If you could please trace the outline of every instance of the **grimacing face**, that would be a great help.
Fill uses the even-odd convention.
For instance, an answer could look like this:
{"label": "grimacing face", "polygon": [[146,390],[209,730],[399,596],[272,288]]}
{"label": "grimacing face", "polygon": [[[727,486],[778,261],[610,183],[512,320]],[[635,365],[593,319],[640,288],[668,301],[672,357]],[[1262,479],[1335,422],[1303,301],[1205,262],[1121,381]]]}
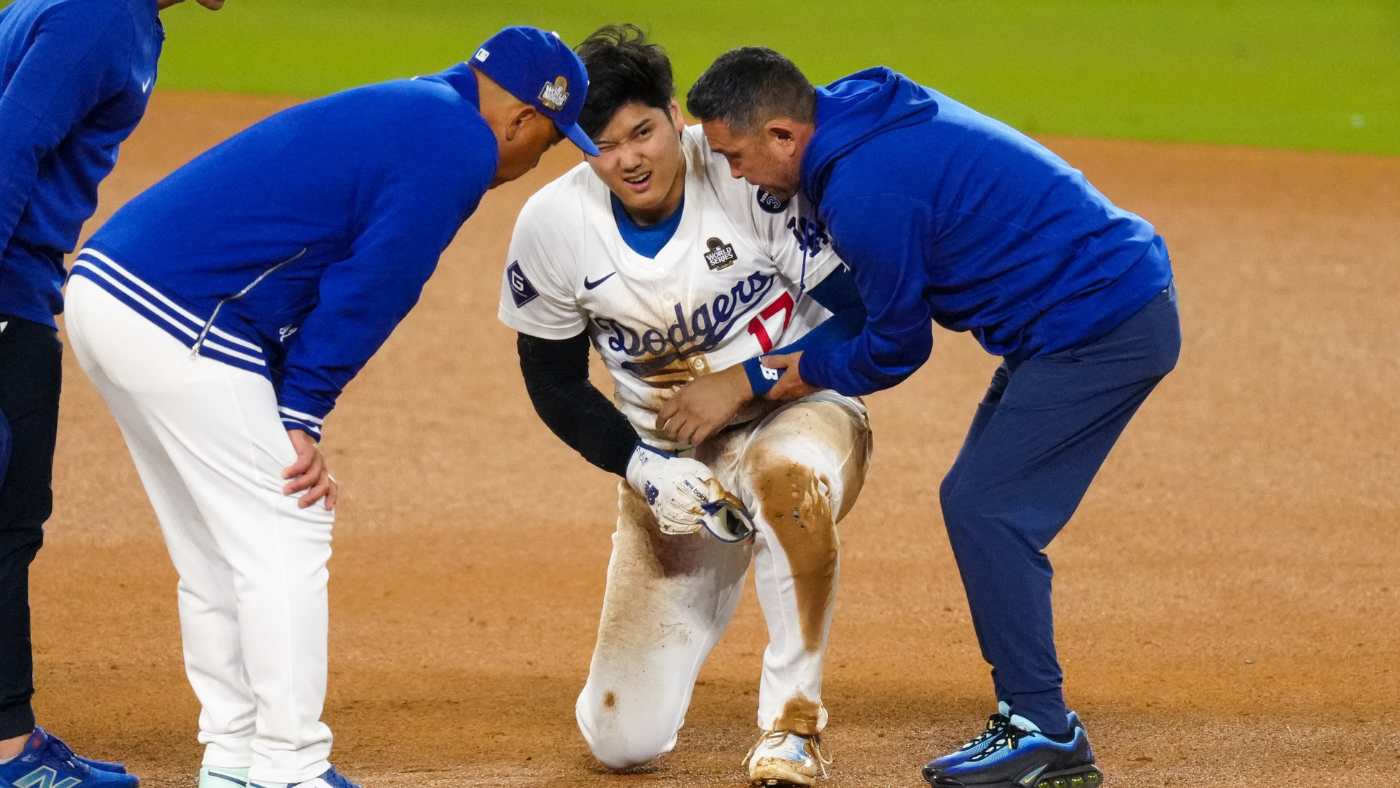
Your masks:
{"label": "grimacing face", "polygon": [[702,124],[710,147],[713,151],[724,155],[729,164],[732,177],[741,178],[765,190],[782,202],[790,199],[799,191],[801,159],[800,151],[795,151],[793,136],[785,133],[787,124],[769,123],[748,134],[735,134],[723,120],[712,120]]}
{"label": "grimacing face", "polygon": [[615,113],[606,127],[592,139],[601,153],[598,157],[586,157],[591,168],[617,197],[633,218],[646,224],[663,221],[678,204],[684,189],[685,162],[680,142],[680,133],[684,126],[678,103],[673,99],[668,111],[636,102],[626,104]]}

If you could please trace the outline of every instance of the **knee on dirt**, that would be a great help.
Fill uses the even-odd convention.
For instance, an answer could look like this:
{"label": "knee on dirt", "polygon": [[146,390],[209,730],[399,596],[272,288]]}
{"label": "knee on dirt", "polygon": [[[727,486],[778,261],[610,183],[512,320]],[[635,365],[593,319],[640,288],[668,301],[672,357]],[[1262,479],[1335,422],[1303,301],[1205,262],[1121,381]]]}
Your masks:
{"label": "knee on dirt", "polygon": [[613,770],[623,770],[643,765],[672,749],[675,745],[676,735],[674,720],[663,720],[657,709],[624,709],[622,703],[614,692],[606,691],[598,698],[586,701],[581,697],[576,710],[579,727],[595,758],[606,767]]}
{"label": "knee on dirt", "polygon": [[[743,469],[745,479],[765,526],[775,534],[788,552],[794,551],[789,545],[799,543],[828,545],[832,562],[835,558],[835,526],[828,484],[812,464],[801,459],[765,451],[756,452],[745,458]],[[793,566],[795,573],[801,567]]]}

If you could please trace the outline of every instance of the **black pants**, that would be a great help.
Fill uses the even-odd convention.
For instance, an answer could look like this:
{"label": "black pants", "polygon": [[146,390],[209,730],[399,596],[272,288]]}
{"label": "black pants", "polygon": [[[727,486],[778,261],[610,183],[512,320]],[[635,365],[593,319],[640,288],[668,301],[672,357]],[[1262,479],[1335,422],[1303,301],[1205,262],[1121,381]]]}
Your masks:
{"label": "black pants", "polygon": [[52,512],[51,478],[57,426],[61,377],[62,345],[54,328],[0,314],[0,322],[7,323],[0,333],[0,434],[8,426],[10,450],[7,464],[0,455],[0,574],[0,740],[28,734],[36,724],[31,701],[34,692],[28,585],[29,568],[43,541],[43,524]]}

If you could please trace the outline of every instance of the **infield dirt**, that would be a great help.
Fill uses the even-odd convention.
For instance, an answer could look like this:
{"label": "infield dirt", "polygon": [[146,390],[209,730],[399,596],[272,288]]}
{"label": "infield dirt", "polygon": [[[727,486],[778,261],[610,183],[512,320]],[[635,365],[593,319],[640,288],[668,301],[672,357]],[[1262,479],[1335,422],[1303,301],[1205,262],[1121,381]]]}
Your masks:
{"label": "infield dirt", "polygon": [[[1181,362],[1133,421],[1075,517],[1053,546],[1058,634],[1069,700],[1087,721],[1109,785],[1381,786],[1400,780],[1396,703],[1400,701],[1400,292],[1400,159],[1056,138],[1044,140],[1118,203],[1150,219],[1170,243],[1186,335]],[[337,734],[335,762],[367,786],[741,785],[740,760],[752,742],[763,627],[752,589],[703,673],[676,750],[639,774],[607,775],[591,758],[574,724],[573,703],[589,668],[616,508],[615,482],[556,440],[533,414],[518,373],[513,334],[494,317],[511,226],[524,198],[579,159],[574,150],[552,152],[537,172],[490,194],[447,252],[419,305],[342,397],[324,443],[342,490],[332,567],[331,687],[325,717]],[[937,489],[996,364],[970,337],[939,331],[932,360],[905,385],[868,398],[875,434],[874,462],[862,496],[841,526],[842,573],[825,690],[832,786],[919,786],[918,767],[972,735],[991,708],[990,688],[939,514]],[[33,576],[39,719],[91,757],[124,758],[149,787],[195,786],[197,705],[183,675],[175,605],[175,576],[115,422],[69,354],[54,486],[57,507]],[[166,92],[126,147],[89,231],[125,200],[213,144],[290,101]]]}

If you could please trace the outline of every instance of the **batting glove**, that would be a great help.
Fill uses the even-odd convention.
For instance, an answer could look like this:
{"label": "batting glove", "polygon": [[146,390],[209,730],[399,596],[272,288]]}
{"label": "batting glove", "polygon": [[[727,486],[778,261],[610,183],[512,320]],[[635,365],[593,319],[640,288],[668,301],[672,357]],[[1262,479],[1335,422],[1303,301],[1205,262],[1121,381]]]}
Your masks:
{"label": "batting glove", "polygon": [[701,528],[708,513],[704,506],[724,495],[723,489],[708,466],[696,460],[674,456],[639,441],[628,464],[626,477],[631,487],[647,501],[664,533],[677,535],[694,533]]}

